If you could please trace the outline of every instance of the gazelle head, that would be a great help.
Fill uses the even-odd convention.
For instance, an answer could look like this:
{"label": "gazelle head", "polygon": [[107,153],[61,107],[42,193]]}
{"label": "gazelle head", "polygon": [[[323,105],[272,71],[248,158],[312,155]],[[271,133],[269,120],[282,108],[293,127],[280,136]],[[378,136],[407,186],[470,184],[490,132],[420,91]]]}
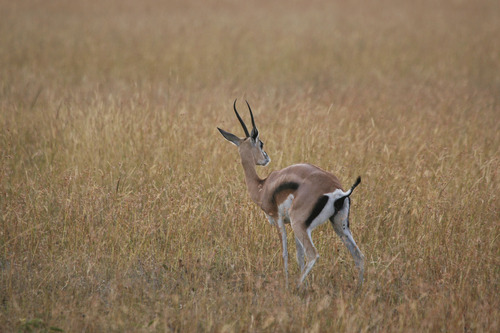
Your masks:
{"label": "gazelle head", "polygon": [[245,133],[245,138],[240,138],[233,134],[218,128],[219,131],[225,139],[237,146],[241,157],[246,159],[251,158],[256,166],[257,165],[266,166],[270,161],[270,159],[266,152],[263,150],[264,144],[259,137],[259,133],[255,124],[253,114],[249,104],[246,102],[251,116],[252,124],[252,130],[250,134],[246,126],[236,109],[236,101],[235,99],[233,106],[236,115]]}

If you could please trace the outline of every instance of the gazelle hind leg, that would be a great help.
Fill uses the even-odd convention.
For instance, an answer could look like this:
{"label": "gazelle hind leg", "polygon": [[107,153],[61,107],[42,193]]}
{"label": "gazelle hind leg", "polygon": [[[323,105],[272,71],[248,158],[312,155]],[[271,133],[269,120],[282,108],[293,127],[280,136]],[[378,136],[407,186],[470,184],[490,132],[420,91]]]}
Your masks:
{"label": "gazelle hind leg", "polygon": [[292,224],[293,229],[297,240],[301,243],[302,246],[305,251],[305,255],[307,260],[307,264],[303,270],[299,281],[298,286],[300,286],[303,282],[314,265],[319,256],[316,249],[313,244],[310,233],[307,229],[303,229],[302,226]]}
{"label": "gazelle hind leg", "polygon": [[340,238],[351,254],[355,262],[356,267],[358,268],[359,272],[358,286],[362,285],[364,277],[364,256],[358,247],[352,236],[351,232],[348,226],[344,223],[340,224],[341,223],[335,223],[332,218],[331,221],[335,231]]}
{"label": "gazelle hind leg", "polygon": [[356,267],[358,268],[359,272],[358,286],[361,286],[363,284],[364,276],[364,256],[356,244],[348,227],[344,232],[344,234],[341,238],[343,242],[346,246],[350,252],[354,259]]}
{"label": "gazelle hind leg", "polygon": [[281,218],[278,221],[277,227],[278,233],[279,234],[282,245],[283,252],[282,253],[284,263],[284,267],[285,277],[286,287],[288,287],[288,260],[287,239],[287,235],[285,227],[283,222]]}

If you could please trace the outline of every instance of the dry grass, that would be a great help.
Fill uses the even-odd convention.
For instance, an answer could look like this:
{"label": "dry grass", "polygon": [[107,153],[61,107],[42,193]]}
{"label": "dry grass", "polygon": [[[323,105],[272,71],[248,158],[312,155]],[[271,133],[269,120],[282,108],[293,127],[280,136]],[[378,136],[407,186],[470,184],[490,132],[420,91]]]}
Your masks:
{"label": "dry grass", "polygon": [[[498,332],[500,328],[499,178],[500,158],[500,3],[496,1],[293,1],[289,2],[247,1],[107,1],[0,1],[0,31],[0,331],[218,331],[297,331],[320,332],[396,331]],[[219,136],[216,126],[241,133],[230,107],[235,97],[250,100],[273,163],[260,174],[305,160],[336,173],[346,186],[360,174],[364,181],[353,196],[352,223],[353,235],[367,258],[367,278],[359,298],[355,296],[356,272],[351,257],[327,224],[312,234],[321,255],[303,292],[284,288],[279,239],[257,207],[250,202],[236,150]],[[298,277],[297,264],[291,263],[291,277]]]}

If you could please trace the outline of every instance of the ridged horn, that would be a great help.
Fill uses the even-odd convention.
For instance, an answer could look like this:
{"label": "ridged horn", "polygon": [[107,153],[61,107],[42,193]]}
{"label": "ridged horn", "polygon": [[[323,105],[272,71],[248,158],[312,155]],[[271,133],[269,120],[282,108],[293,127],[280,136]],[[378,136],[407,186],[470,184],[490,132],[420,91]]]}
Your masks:
{"label": "ridged horn", "polygon": [[249,101],[245,101],[249,109],[251,117],[253,129],[257,130],[254,120],[253,114],[250,106],[248,102]]}
{"label": "ridged horn", "polygon": [[[236,107],[236,103],[237,99],[235,99],[233,106],[233,108],[238,119],[245,133],[246,137],[249,137],[250,135],[246,126],[242,119],[238,113]],[[253,116],[252,118],[252,123],[253,121]]]}

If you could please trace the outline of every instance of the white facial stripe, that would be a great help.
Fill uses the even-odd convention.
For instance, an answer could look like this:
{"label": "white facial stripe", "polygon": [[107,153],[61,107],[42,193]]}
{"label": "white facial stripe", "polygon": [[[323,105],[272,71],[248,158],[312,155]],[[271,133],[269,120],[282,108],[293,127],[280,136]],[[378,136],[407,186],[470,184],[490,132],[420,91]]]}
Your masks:
{"label": "white facial stripe", "polygon": [[271,160],[267,154],[263,151],[262,151],[264,158],[264,160],[262,161],[260,161],[256,164],[263,166],[267,166],[270,162]]}

